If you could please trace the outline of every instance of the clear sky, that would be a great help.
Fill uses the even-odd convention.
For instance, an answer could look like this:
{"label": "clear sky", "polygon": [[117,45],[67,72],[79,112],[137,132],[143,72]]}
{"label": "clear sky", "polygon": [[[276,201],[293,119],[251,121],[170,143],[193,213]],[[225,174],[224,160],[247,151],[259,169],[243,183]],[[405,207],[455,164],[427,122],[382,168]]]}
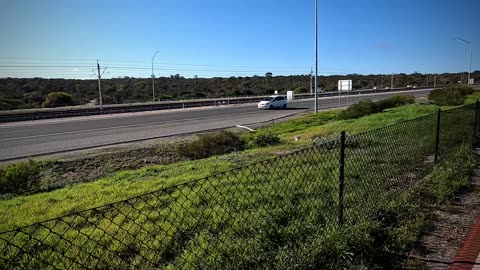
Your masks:
{"label": "clear sky", "polygon": [[[155,76],[167,76],[178,73],[187,77],[240,76],[263,75],[270,70],[274,75],[287,74],[307,74],[314,63],[314,0],[62,0],[0,0],[0,77],[67,77],[90,78],[97,58],[101,65],[107,67],[105,77],[132,76],[148,77],[151,73],[151,57],[158,50],[155,62]],[[480,0],[319,0],[319,74],[340,74],[357,73],[364,74],[421,72],[426,73],[457,72],[468,70],[468,46],[450,38],[458,36],[473,43],[473,70],[480,70]]]}

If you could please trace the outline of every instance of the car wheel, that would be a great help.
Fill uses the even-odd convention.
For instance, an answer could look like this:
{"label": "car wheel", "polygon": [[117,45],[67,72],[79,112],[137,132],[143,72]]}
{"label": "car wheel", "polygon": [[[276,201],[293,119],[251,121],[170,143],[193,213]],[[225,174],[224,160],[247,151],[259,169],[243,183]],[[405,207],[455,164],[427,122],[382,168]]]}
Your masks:
{"label": "car wheel", "polygon": [[273,105],[270,105],[269,108],[269,110],[272,110],[273,109]]}
{"label": "car wheel", "polygon": [[283,109],[286,109],[287,108],[287,104],[284,104],[283,107]]}

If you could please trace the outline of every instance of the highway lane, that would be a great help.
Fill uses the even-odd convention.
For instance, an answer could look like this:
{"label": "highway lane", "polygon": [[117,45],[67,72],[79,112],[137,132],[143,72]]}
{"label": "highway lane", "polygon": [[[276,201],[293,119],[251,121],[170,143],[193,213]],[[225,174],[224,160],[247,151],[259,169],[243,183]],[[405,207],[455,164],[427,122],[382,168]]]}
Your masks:
{"label": "highway lane", "polygon": [[[294,115],[301,112],[313,110],[313,99],[290,102],[288,110],[276,110],[268,111],[258,110],[255,104],[219,107],[199,108],[180,110],[120,114],[105,116],[85,117],[27,122],[9,123],[0,125],[0,161],[4,161],[71,151],[96,147],[190,133],[209,130],[269,121]],[[377,94],[354,96],[348,97],[349,104],[355,103],[361,100],[368,99],[376,100],[389,97],[400,93],[384,93]],[[335,108],[339,106],[339,97],[330,97],[319,99],[319,109]],[[426,96],[431,90],[414,90],[402,93],[412,94],[416,96]],[[341,107],[347,106],[347,97],[341,97]]]}

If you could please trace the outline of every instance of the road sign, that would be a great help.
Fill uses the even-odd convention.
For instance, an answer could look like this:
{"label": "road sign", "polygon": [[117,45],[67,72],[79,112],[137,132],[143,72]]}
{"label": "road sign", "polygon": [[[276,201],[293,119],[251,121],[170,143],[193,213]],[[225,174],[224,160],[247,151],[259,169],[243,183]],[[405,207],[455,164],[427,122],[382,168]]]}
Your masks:
{"label": "road sign", "polygon": [[338,91],[351,91],[353,87],[352,86],[352,80],[339,80],[338,83]]}

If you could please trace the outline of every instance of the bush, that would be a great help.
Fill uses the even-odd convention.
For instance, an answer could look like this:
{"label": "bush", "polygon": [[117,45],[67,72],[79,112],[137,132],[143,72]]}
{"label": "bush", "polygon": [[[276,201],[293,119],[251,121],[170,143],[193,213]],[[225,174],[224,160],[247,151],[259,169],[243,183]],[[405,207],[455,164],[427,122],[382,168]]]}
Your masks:
{"label": "bush", "polygon": [[466,95],[472,94],[474,92],[473,88],[465,86],[455,86],[442,89],[438,89],[431,91],[427,98],[432,101],[437,105],[440,106],[449,106],[462,105],[466,99]]}
{"label": "bush", "polygon": [[217,132],[205,134],[201,134],[198,139],[185,145],[181,146],[177,148],[177,153],[181,156],[191,159],[199,159],[206,158],[211,156],[225,154],[230,152],[243,150],[244,146],[244,142],[237,135],[232,132],[226,131]]}
{"label": "bush", "polygon": [[45,102],[43,104],[44,107],[57,107],[74,105],[73,97],[69,94],[64,92],[50,92],[46,98]]}
{"label": "bush", "polygon": [[40,167],[37,162],[31,161],[26,162],[22,162],[9,165],[4,168],[0,169],[0,193],[4,194],[9,193],[22,194],[30,192],[35,191],[39,188],[40,178]]}
{"label": "bush", "polygon": [[250,133],[248,134],[252,134],[246,138],[247,142],[246,143],[248,148],[262,147],[280,144],[281,140],[279,136],[274,133],[270,132],[256,132],[254,133]]}
{"label": "bush", "polygon": [[342,119],[353,119],[378,112],[376,103],[375,103],[370,100],[363,100],[365,101],[361,101],[358,103],[354,104],[345,110],[344,110],[339,114],[339,118]]}
{"label": "bush", "polygon": [[386,109],[391,108],[397,107],[409,104],[413,104],[415,101],[415,97],[411,95],[397,95],[377,102],[377,110],[380,112]]}
{"label": "bush", "polygon": [[9,99],[1,97],[0,98],[0,110],[10,110],[23,108],[25,105],[25,104],[22,100],[16,99]]}
{"label": "bush", "polygon": [[397,95],[377,102],[373,102],[370,100],[361,101],[358,103],[353,105],[340,113],[339,116],[340,119],[353,119],[368,115],[375,113],[381,112],[386,109],[411,104],[415,102],[415,97],[410,95]]}
{"label": "bush", "polygon": [[307,89],[304,87],[299,87],[295,89],[294,92],[296,94],[298,94],[307,93]]}
{"label": "bush", "polygon": [[460,85],[461,86],[452,86],[447,89],[454,89],[460,91],[464,96],[472,94],[475,92],[473,88],[472,87]]}

